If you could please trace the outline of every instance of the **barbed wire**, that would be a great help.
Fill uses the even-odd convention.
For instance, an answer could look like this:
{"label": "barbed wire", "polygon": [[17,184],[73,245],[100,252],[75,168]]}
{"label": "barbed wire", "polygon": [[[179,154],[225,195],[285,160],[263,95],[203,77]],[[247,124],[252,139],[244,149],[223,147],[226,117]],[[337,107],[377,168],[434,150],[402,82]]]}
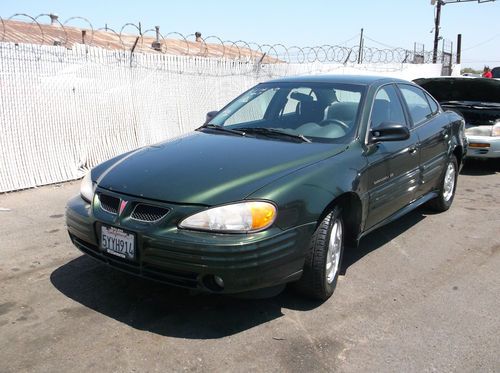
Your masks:
{"label": "barbed wire", "polygon": [[[392,47],[366,36],[365,39],[386,48],[365,45],[360,49],[359,45],[341,45],[356,38],[353,37],[339,45],[303,46],[286,46],[282,44],[259,44],[254,42],[225,40],[215,35],[204,37],[199,33],[185,35],[175,30],[162,35],[159,26],[144,29],[140,23],[126,23],[117,31],[108,27],[95,28],[88,19],[80,16],[71,17],[62,22],[54,14],[40,14],[35,17],[21,13],[17,13],[5,19],[0,16],[0,42],[27,43],[47,45],[55,45],[72,48],[75,43],[117,50],[117,58],[129,58],[132,66],[135,53],[157,53],[220,58],[268,63],[339,63],[343,64],[360,62],[365,63],[432,63],[432,51]],[[85,24],[83,28],[75,26],[77,22]],[[442,51],[439,51],[439,60],[442,60]],[[44,23],[48,18],[51,23]]]}
{"label": "barbed wire", "polygon": [[2,17],[0,17],[0,23],[2,27],[2,32],[0,41],[2,42],[4,41],[5,31],[5,25],[4,21]]}

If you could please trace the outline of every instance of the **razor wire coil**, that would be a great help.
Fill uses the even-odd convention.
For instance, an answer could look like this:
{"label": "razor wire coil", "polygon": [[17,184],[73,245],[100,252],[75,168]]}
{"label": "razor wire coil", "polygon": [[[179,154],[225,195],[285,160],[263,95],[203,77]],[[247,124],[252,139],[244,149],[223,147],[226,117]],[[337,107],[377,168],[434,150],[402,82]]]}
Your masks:
{"label": "razor wire coil", "polygon": [[[130,60],[134,58],[134,53],[153,53],[176,54],[197,57],[206,57],[223,58],[239,60],[260,60],[264,63],[282,63],[297,64],[318,62],[325,63],[432,63],[432,51],[406,49],[401,47],[389,48],[384,44],[377,42],[386,48],[355,45],[351,46],[328,44],[317,46],[286,46],[281,43],[272,44],[249,42],[242,40],[226,40],[216,35],[204,36],[193,34],[185,34],[175,31],[171,31],[165,34],[158,33],[156,28],[147,28],[144,32],[141,23],[124,23],[118,32],[107,26],[96,29],[88,18],[78,16],[70,17],[63,22],[50,14],[40,14],[35,17],[22,13],[17,13],[4,20],[0,16],[0,41],[23,42],[12,35],[9,25],[9,21],[18,21],[22,18],[27,19],[30,25],[37,25],[38,43],[44,45],[60,45],[70,49],[75,44],[85,44],[89,46],[103,46],[101,38],[96,38],[96,34],[109,33],[113,35],[107,35],[108,47],[112,44],[114,49],[124,52],[115,54],[121,59],[125,52],[129,52]],[[85,23],[85,29],[81,29],[81,35],[74,31],[76,22]],[[439,61],[443,58],[443,51],[451,48],[447,44],[438,54]],[[51,24],[42,24],[41,19],[51,18]],[[59,33],[62,37],[56,38],[53,33]],[[35,33],[33,28],[30,33]],[[85,34],[89,31],[90,35]]]}

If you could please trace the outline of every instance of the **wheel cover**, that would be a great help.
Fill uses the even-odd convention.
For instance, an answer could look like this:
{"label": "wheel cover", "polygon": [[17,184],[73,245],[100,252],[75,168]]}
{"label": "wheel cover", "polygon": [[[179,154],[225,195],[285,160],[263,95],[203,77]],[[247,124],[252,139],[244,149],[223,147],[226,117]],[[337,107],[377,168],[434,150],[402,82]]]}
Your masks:
{"label": "wheel cover", "polygon": [[328,247],[328,251],[326,261],[326,279],[329,284],[333,283],[334,280],[339,269],[341,249],[342,245],[342,225],[339,219],[336,219],[332,227],[329,238]]}
{"label": "wheel cover", "polygon": [[455,176],[456,172],[454,164],[450,162],[447,167],[446,172],[444,177],[443,190],[443,198],[447,203],[452,197],[454,192],[455,180]]}

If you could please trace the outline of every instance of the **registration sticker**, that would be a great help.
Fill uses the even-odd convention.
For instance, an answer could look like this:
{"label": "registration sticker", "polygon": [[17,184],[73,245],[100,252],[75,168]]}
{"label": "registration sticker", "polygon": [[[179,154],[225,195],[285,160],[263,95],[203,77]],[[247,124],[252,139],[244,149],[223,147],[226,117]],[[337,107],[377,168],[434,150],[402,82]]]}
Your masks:
{"label": "registration sticker", "polygon": [[125,231],[119,228],[114,227],[102,226],[101,231],[101,236],[100,245],[102,250],[110,254],[129,260],[135,260],[135,239],[134,234]]}

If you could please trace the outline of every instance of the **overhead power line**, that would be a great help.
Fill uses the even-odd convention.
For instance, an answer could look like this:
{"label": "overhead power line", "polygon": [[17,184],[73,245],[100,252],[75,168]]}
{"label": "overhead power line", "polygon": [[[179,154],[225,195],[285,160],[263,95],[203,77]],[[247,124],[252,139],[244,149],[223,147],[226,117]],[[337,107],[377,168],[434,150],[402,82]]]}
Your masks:
{"label": "overhead power line", "polygon": [[382,42],[380,42],[365,35],[365,38],[375,43],[385,47],[388,48],[393,49],[397,49],[398,47],[393,46],[386,44]]}
{"label": "overhead power line", "polygon": [[500,36],[500,32],[492,37],[480,43],[479,43],[467,48],[464,48],[463,51],[465,51],[470,50],[475,48],[489,43]]}
{"label": "overhead power line", "polygon": [[358,39],[360,35],[360,33],[357,33],[357,34],[346,40],[338,44],[339,45],[344,45],[351,41],[355,39]]}

